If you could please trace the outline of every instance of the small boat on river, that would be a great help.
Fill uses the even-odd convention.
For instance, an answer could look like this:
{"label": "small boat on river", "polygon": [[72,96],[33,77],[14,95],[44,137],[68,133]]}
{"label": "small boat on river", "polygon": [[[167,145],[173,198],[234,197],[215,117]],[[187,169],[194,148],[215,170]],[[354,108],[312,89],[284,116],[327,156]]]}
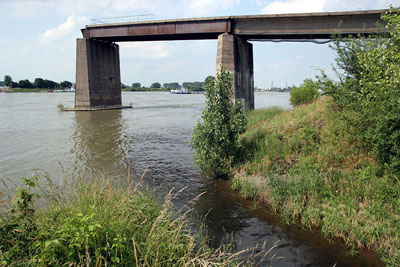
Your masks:
{"label": "small boat on river", "polygon": [[188,89],[183,89],[183,88],[181,89],[173,89],[169,92],[172,94],[190,94],[192,93],[187,90]]}

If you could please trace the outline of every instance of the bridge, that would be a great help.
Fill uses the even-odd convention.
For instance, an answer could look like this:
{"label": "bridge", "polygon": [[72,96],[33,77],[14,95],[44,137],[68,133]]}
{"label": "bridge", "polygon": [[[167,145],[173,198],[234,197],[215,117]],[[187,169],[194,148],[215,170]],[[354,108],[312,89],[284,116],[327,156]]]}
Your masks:
{"label": "bridge", "polygon": [[147,21],[139,22],[89,25],[82,29],[83,38],[77,39],[75,110],[92,110],[118,108],[123,108],[121,99],[119,49],[117,42],[187,40],[218,39],[217,60],[216,59],[217,72],[223,65],[233,76],[233,86],[234,98],[240,100],[245,109],[254,109],[254,89],[253,48],[250,41],[315,41],[330,40],[333,33],[339,30],[342,35],[369,35],[378,32],[377,24],[385,25],[380,16],[389,10],[370,10],[369,11],[335,12],[268,15],[234,16]]}

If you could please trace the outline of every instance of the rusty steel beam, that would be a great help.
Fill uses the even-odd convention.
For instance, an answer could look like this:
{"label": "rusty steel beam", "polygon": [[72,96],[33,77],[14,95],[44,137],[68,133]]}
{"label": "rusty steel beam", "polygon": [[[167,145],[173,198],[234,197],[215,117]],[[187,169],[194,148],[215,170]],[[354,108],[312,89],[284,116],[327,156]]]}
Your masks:
{"label": "rusty steel beam", "polygon": [[129,23],[123,23],[96,25],[89,25],[82,29],[83,37],[89,39],[95,39],[113,42],[126,41],[151,41],[174,40],[217,39],[220,34],[225,33],[234,34],[248,40],[272,40],[276,39],[283,40],[310,39],[330,39],[333,33],[339,30],[344,35],[349,35],[362,34],[366,35],[378,32],[377,23],[384,25],[384,22],[380,18],[382,14],[389,10],[371,10],[369,11],[339,12],[309,13],[295,14],[263,15],[220,17],[152,21]]}
{"label": "rusty steel beam", "polygon": [[110,41],[141,41],[164,40],[175,40],[198,39],[217,39],[220,34],[231,31],[231,21],[227,19],[218,19],[214,20],[207,20],[167,21],[148,23],[140,23],[121,25],[104,25],[96,27],[89,26],[82,30],[83,36],[84,38],[93,39],[98,39]]}
{"label": "rusty steel beam", "polygon": [[244,38],[252,40],[273,39],[330,39],[333,33],[338,32],[344,35],[371,34],[377,32],[377,23],[384,26],[384,21],[380,18],[382,13],[388,10],[377,10],[375,11],[351,12],[318,13],[268,16],[236,17],[234,26],[233,33]]}

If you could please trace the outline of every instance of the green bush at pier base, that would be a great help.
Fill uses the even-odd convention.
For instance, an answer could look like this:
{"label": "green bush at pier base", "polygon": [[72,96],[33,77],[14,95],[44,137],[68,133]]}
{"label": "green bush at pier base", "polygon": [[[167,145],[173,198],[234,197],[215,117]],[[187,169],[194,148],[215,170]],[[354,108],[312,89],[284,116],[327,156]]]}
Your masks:
{"label": "green bush at pier base", "polygon": [[228,179],[231,173],[232,166],[239,161],[242,154],[241,145],[239,141],[239,135],[245,131],[246,122],[240,101],[232,102],[232,76],[226,69],[222,68],[217,74],[215,80],[207,83],[205,91],[206,101],[206,105],[202,115],[202,120],[197,123],[193,131],[191,144],[195,151],[194,155],[196,163],[205,174],[213,178],[219,178]]}

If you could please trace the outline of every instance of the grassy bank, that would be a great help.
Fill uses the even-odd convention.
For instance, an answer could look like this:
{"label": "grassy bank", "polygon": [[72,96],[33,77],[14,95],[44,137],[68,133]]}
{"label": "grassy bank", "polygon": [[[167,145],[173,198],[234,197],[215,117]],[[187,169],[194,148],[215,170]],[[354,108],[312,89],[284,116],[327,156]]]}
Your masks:
{"label": "grassy bank", "polygon": [[367,248],[378,252],[386,264],[400,266],[400,184],[375,159],[373,155],[362,148],[361,141],[344,122],[340,120],[333,101],[329,98],[323,98],[312,104],[301,106],[292,111],[280,112],[276,110],[255,111],[248,114],[249,128],[241,139],[249,154],[248,160],[238,168],[232,182],[232,187],[240,191],[246,197],[269,203],[282,218],[289,223],[299,222],[308,228],[318,228],[328,237],[342,239],[355,254],[358,248]]}
{"label": "grassy bank", "polygon": [[119,186],[108,182],[99,183],[81,184],[74,186],[73,192],[65,198],[61,196],[63,191],[51,190],[50,194],[46,193],[47,208],[33,208],[32,203],[36,195],[29,192],[36,183],[35,178],[25,179],[26,189],[20,189],[12,202],[6,202],[10,206],[4,207],[0,222],[0,265],[33,266],[76,266],[197,266],[231,266],[237,259],[237,255],[231,255],[221,250],[213,251],[207,245],[203,237],[190,231],[187,222],[180,212],[173,212],[171,200],[174,196],[170,193],[162,200],[152,192],[136,187],[124,185]]}
{"label": "grassy bank", "polygon": [[23,93],[30,92],[46,92],[50,89],[36,88],[11,88],[9,89],[13,92],[25,92]]}

